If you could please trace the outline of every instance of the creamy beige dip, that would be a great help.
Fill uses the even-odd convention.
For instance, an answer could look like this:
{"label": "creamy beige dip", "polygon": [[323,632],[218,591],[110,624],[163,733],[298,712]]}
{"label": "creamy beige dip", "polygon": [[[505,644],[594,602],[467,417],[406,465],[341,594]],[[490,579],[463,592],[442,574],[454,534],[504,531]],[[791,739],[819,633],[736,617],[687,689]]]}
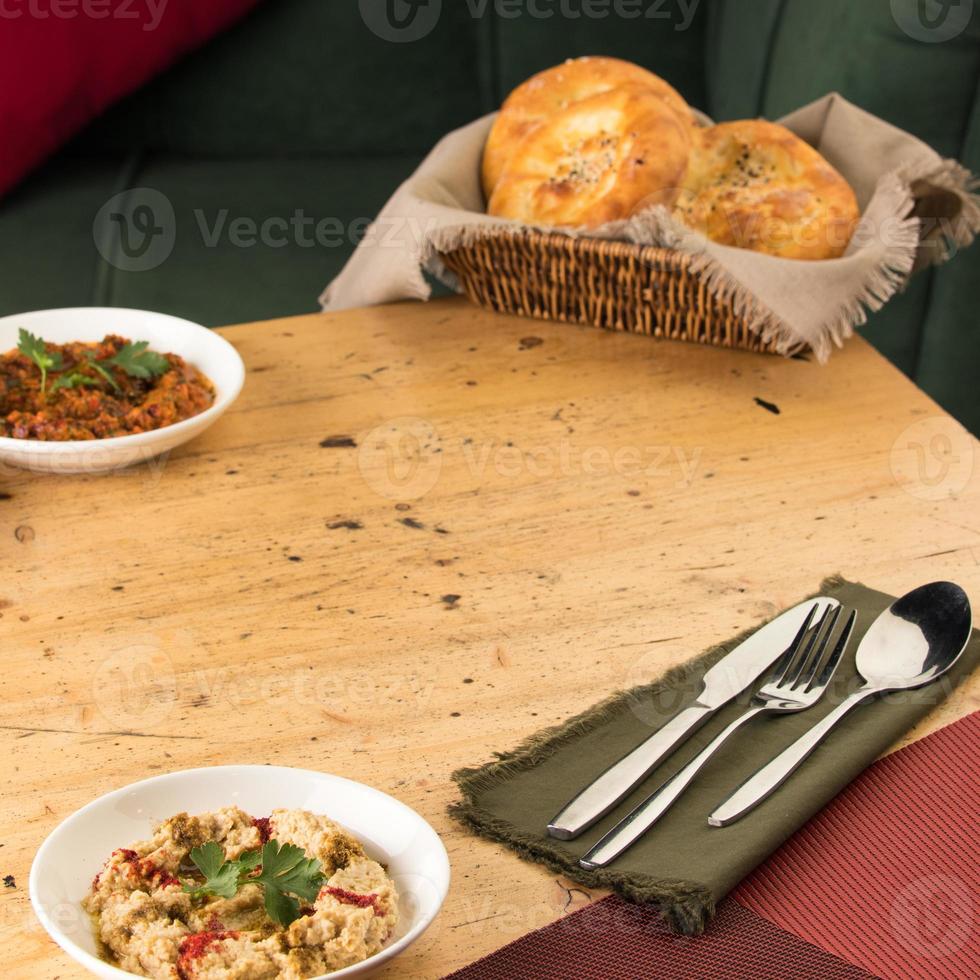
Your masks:
{"label": "creamy beige dip", "polygon": [[[256,820],[237,808],[231,807],[195,816],[179,814],[155,826],[152,838],[112,852],[82,905],[94,918],[98,935],[111,962],[130,973],[167,980],[302,980],[355,964],[378,952],[390,937],[398,920],[397,895],[392,881],[382,866],[366,856],[360,842],[326,817],[299,810],[275,810],[269,818]],[[314,903],[286,928],[275,923],[265,911],[261,888],[245,883],[234,898],[194,898],[182,889],[181,880],[188,881],[190,851],[211,841],[221,844],[229,861],[259,848],[269,839],[298,846],[320,862],[326,879]]]}

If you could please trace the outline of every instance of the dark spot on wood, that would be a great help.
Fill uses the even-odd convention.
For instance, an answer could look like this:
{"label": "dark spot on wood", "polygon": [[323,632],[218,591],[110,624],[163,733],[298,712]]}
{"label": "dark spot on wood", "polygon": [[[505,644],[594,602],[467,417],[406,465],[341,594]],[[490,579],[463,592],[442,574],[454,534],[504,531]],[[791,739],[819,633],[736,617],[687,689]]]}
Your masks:
{"label": "dark spot on wood", "polygon": [[265,372],[271,370],[273,366],[271,365],[260,365],[258,366],[250,367],[249,370],[252,374]]}
{"label": "dark spot on wood", "polygon": [[287,559],[291,562],[300,562],[303,560],[301,556],[294,555],[290,555]]}
{"label": "dark spot on wood", "polygon": [[474,683],[474,679],[469,677],[465,677],[462,682],[465,684],[470,684]]}
{"label": "dark spot on wood", "polygon": [[755,396],[754,400],[757,405],[772,413],[777,415],[781,414],[780,408],[776,404]]}
{"label": "dark spot on wood", "polygon": [[323,448],[356,448],[357,444],[353,437],[346,435],[336,435],[326,437],[320,441],[319,445]]}
{"label": "dark spot on wood", "polygon": [[327,523],[327,528],[331,530],[343,529],[352,530],[358,530],[363,528],[363,525],[360,521],[352,519],[346,519]]}
{"label": "dark spot on wood", "polygon": [[226,470],[226,475],[237,475],[239,471],[236,469],[230,469]]}
{"label": "dark spot on wood", "polygon": [[638,490],[633,489],[627,491],[627,495],[634,497],[639,497],[642,493]]}
{"label": "dark spot on wood", "polygon": [[450,534],[450,531],[440,526],[436,526],[434,529],[435,532],[439,534],[446,535]]}
{"label": "dark spot on wood", "polygon": [[117,585],[112,587],[112,591],[120,592],[125,590],[123,585]]}
{"label": "dark spot on wood", "polygon": [[441,596],[441,600],[447,607],[451,609],[456,607],[461,597],[459,594],[446,594]]}
{"label": "dark spot on wood", "polygon": [[467,386],[474,387],[478,385],[478,382],[474,380],[467,380],[466,383]]}
{"label": "dark spot on wood", "polygon": [[451,558],[442,558],[440,559],[436,559],[435,562],[436,566],[445,567],[451,564],[455,560]]}
{"label": "dark spot on wood", "polygon": [[33,541],[35,538],[35,531],[30,525],[21,525],[16,528],[14,533],[17,541],[21,543],[27,543]]}
{"label": "dark spot on wood", "polygon": [[0,491],[0,500],[9,500],[13,498],[13,496],[10,492]]}
{"label": "dark spot on wood", "polygon": [[200,694],[191,701],[191,706],[196,708],[206,706],[209,702],[209,696],[205,694]]}
{"label": "dark spot on wood", "polygon": [[457,711],[455,711],[450,713],[451,718],[452,717],[460,717],[461,713]]}
{"label": "dark spot on wood", "polygon": [[399,523],[409,528],[416,529],[424,529],[425,525],[416,519],[411,517],[404,517],[399,519]]}
{"label": "dark spot on wood", "polygon": [[16,888],[16,883],[15,879],[13,875],[8,874],[3,877],[3,883],[6,888],[12,889]]}
{"label": "dark spot on wood", "polygon": [[395,510],[402,512],[407,511],[411,509],[411,505],[404,502],[400,502],[395,505]]}
{"label": "dark spot on wood", "polygon": [[521,338],[518,350],[527,350],[542,345],[544,341],[542,338],[535,336],[530,336]]}
{"label": "dark spot on wood", "polygon": [[248,639],[253,634],[249,631],[250,632],[245,632],[241,633],[239,638],[242,640]]}

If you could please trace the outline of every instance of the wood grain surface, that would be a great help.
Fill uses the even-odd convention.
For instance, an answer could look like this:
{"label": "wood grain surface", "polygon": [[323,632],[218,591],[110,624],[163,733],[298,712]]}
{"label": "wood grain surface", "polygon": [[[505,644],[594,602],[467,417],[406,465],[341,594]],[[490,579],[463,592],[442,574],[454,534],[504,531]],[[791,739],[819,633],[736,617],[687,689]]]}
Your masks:
{"label": "wood grain surface", "polygon": [[[587,706],[616,688],[640,682],[802,597],[833,571],[894,593],[939,577],[957,580],[980,602],[980,475],[975,440],[859,338],[826,366],[492,315],[454,299],[265,322],[221,331],[240,350],[249,372],[242,398],[212,430],[168,457],[108,476],[52,477],[7,470],[0,473],[0,535],[5,573],[0,584],[2,795],[0,922],[7,978],[77,978],[84,974],[46,937],[31,912],[26,888],[31,857],[55,824],[97,795],[153,773],[220,763],[274,763],[336,772],[391,792],[424,815],[443,836],[454,868],[451,893],[435,925],[385,976],[435,978],[598,897],[457,828],[444,811],[455,795],[449,774]],[[911,739],[978,707],[976,680],[931,715]]]}

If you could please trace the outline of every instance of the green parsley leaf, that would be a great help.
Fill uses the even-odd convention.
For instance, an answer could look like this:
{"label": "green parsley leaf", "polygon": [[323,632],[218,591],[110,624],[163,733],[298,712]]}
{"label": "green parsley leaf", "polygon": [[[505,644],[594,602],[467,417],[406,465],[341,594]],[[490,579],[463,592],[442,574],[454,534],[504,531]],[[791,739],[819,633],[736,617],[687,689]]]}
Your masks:
{"label": "green parsley leaf", "polygon": [[23,328],[19,328],[18,350],[27,357],[39,368],[41,375],[41,395],[46,394],[47,371],[61,369],[63,362],[60,352],[49,353],[42,338],[36,336]]}
{"label": "green parsley leaf", "polygon": [[98,387],[99,383],[96,379],[87,376],[77,372],[70,373],[61,375],[54,380],[49,390],[49,395],[60,389],[71,389],[82,386],[91,387]]}
{"label": "green parsley leaf", "polygon": [[233,898],[238,892],[243,869],[239,863],[234,861],[226,861],[223,848],[213,841],[193,849],[190,854],[191,860],[205,878],[204,884],[195,887],[183,883],[183,890],[193,897],[202,897],[207,894],[213,894],[228,899]]}
{"label": "green parsley leaf", "polygon": [[258,884],[264,889],[266,911],[275,922],[286,927],[299,916],[299,904],[293,896],[297,896],[307,902],[314,902],[325,879],[319,860],[307,858],[303,849],[291,844],[280,844],[274,840],[266,843],[262,848],[261,874],[249,878],[247,882]]}
{"label": "green parsley leaf", "polygon": [[[196,899],[210,894],[232,899],[245,884],[256,884],[263,890],[265,909],[270,917],[284,928],[300,916],[300,906],[297,897],[306,902],[314,902],[325,879],[319,860],[308,858],[302,848],[289,844],[280,845],[277,841],[269,841],[258,851],[243,853],[237,860],[227,861],[222,847],[214,841],[192,850],[189,856],[206,881],[200,885],[183,884],[183,890]],[[252,873],[261,867],[258,875]]]}
{"label": "green parsley leaf", "polygon": [[94,351],[88,350],[85,355],[88,365],[91,368],[105,380],[114,390],[119,391],[119,386],[112,374],[101,362],[96,359]]}
{"label": "green parsley leaf", "polygon": [[252,852],[246,852],[240,855],[237,862],[242,868],[246,872],[254,870],[262,864],[262,851],[254,851]]}
{"label": "green parsley leaf", "polygon": [[161,375],[170,369],[171,365],[165,356],[154,351],[148,350],[149,342],[145,341],[127,342],[113,357],[108,359],[107,363],[118,367],[130,376],[142,379],[148,379]]}

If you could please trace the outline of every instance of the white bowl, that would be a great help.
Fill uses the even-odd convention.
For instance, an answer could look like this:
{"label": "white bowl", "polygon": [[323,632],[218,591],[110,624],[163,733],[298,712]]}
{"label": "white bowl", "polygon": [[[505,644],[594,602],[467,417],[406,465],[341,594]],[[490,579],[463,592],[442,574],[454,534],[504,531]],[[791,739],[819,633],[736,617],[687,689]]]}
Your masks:
{"label": "white bowl", "polygon": [[21,326],[50,342],[99,341],[107,334],[114,333],[134,341],[147,340],[152,348],[162,353],[176,353],[210,377],[216,388],[215,404],[197,416],[154,431],[97,440],[49,441],[0,437],[0,462],[39,472],[74,473],[98,473],[112,470],[156,457],[195,437],[214,423],[235,400],[243,386],[245,370],[239,354],[223,337],[197,323],[160,313],[120,308],[85,307],[37,311],[0,318],[0,353],[16,347]]}
{"label": "white bowl", "polygon": [[423,818],[398,800],[363,784],[329,774],[283,767],[236,765],[180,771],[147,779],[97,798],[61,823],[42,844],[32,864],[29,882],[30,899],[40,922],[58,945],[93,974],[106,980],[121,980],[135,976],[99,959],[91,920],[79,904],[90,890],[91,882],[113,850],[150,836],[151,824],[180,812],[200,813],[235,804],[255,816],[266,816],[275,808],[301,808],[330,817],[360,839],[369,855],[387,866],[399,893],[400,918],[395,934],[382,951],[362,962],[327,975],[331,978],[366,977],[407,948],[432,923],[448,891],[450,872],[448,856],[439,836]]}

